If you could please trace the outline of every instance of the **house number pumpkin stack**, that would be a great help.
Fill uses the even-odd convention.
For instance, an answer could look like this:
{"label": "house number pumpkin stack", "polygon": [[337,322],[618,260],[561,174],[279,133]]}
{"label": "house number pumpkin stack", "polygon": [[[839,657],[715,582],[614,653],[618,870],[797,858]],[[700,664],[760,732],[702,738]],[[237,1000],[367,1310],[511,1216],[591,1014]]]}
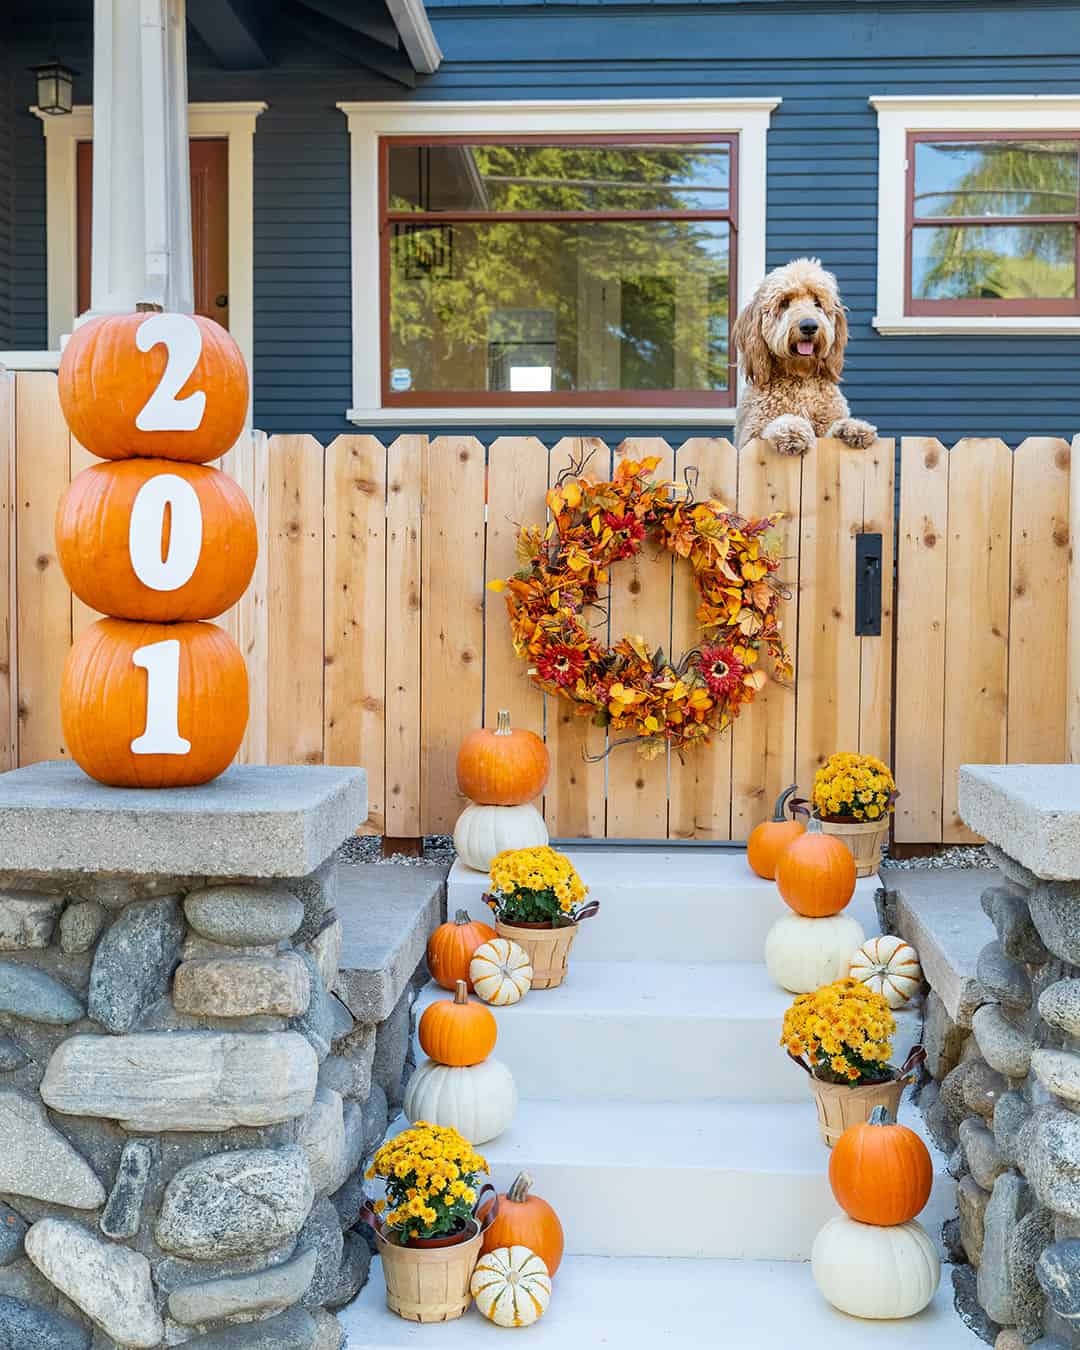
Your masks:
{"label": "house number pumpkin stack", "polygon": [[256,561],[257,539],[253,510],[241,488],[225,473],[207,465],[232,447],[243,429],[250,391],[247,370],[236,342],[211,319],[141,307],[136,314],[97,318],[77,330],[67,344],[59,369],[60,402],[71,433],[102,461],[77,476],[61,498],[56,519],[56,548],[65,576],[78,599],[106,616],[81,633],[67,657],[61,688],[61,724],[72,757],[93,779],[117,787],[160,788],[201,784],[222,773],[237,753],[248,717],[248,678],[242,654],[227,633],[211,621],[237,602],[248,586]]}

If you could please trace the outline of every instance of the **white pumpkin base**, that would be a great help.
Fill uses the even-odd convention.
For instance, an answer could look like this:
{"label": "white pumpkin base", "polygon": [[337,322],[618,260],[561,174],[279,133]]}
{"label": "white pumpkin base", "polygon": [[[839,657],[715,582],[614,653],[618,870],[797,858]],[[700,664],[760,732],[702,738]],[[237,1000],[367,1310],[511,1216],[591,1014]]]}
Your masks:
{"label": "white pumpkin base", "polygon": [[480,1064],[466,1067],[445,1066],[428,1059],[417,1065],[404,1094],[403,1113],[410,1122],[421,1120],[456,1129],[476,1147],[504,1133],[513,1120],[519,1098],[511,1071],[500,1060],[490,1057]]}
{"label": "white pumpkin base", "polygon": [[456,822],[453,836],[454,846],[459,858],[471,870],[487,873],[494,857],[505,850],[546,846],[549,842],[549,834],[544,819],[535,805],[505,806],[480,805],[473,803],[466,807]]}
{"label": "white pumpkin base", "polygon": [[833,1307],[852,1316],[870,1320],[895,1320],[917,1315],[932,1301],[940,1282],[940,1260],[933,1242],[917,1220],[890,1228],[860,1223],[842,1214],[828,1221],[814,1242],[811,1258],[812,1275],[821,1293]]}
{"label": "white pumpkin base", "polygon": [[781,917],[772,927],[765,941],[765,962],[770,976],[782,989],[797,994],[812,992],[821,986],[848,976],[851,955],[864,941],[864,930],[858,921],[846,912],[826,918],[808,918],[793,913]]}

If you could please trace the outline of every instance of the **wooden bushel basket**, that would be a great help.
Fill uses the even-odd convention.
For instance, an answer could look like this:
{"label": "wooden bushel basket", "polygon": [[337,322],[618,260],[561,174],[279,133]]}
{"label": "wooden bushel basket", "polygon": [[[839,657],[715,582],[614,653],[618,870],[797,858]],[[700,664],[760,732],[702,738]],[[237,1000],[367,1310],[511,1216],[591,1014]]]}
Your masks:
{"label": "wooden bushel basket", "polygon": [[496,920],[496,930],[499,936],[515,942],[526,952],[533,970],[531,989],[544,989],[558,987],[563,981],[567,973],[570,952],[577,933],[577,923],[558,928],[532,927],[505,924]]}
{"label": "wooden bushel basket", "polygon": [[847,846],[855,861],[857,878],[874,875],[880,867],[882,849],[888,838],[889,830],[889,821],[887,816],[883,821],[834,821],[819,819],[822,833],[836,836]]}
{"label": "wooden bushel basket", "polygon": [[898,1118],[899,1105],[904,1089],[913,1079],[912,1069],[925,1059],[925,1050],[921,1046],[914,1048],[906,1061],[891,1080],[859,1086],[829,1083],[810,1075],[810,1087],[816,1103],[821,1139],[831,1149],[845,1130],[855,1124],[866,1123],[876,1106],[886,1106],[894,1119]]}
{"label": "wooden bushel basket", "polygon": [[425,1249],[403,1246],[385,1237],[381,1231],[376,1230],[376,1241],[382,1264],[388,1308],[405,1320],[422,1323],[446,1322],[461,1317],[470,1305],[470,1281],[480,1255],[483,1233],[475,1223],[476,1232],[468,1240],[450,1246]]}

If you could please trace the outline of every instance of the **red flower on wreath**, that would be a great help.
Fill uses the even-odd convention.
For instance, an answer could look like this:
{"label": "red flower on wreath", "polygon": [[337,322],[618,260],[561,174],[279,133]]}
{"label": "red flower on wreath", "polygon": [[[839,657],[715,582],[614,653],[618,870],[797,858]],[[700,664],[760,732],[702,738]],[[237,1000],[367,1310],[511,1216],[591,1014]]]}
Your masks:
{"label": "red flower on wreath", "polygon": [[620,560],[634,556],[637,551],[637,545],[645,539],[645,524],[630,511],[621,516],[609,511],[604,514],[603,523],[617,534],[625,534],[626,538],[622,544],[617,547],[613,554],[614,560]]}
{"label": "red flower on wreath", "polygon": [[733,697],[742,687],[747,668],[735,655],[732,646],[719,643],[706,643],[700,648],[699,669],[711,696],[724,703]]}
{"label": "red flower on wreath", "polygon": [[564,644],[559,644],[538,656],[536,663],[537,671],[543,679],[561,687],[572,687],[585,670],[585,654],[580,649]]}

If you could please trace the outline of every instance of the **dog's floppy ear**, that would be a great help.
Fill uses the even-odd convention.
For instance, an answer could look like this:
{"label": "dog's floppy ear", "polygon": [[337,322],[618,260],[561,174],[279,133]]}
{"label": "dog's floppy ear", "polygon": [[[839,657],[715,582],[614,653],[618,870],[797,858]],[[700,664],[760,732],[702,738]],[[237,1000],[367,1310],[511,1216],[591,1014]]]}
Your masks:
{"label": "dog's floppy ear", "polygon": [[834,339],[829,352],[824,361],[825,372],[832,381],[840,383],[844,362],[845,350],[848,338],[848,326],[845,307],[837,301],[832,317],[834,325]]}
{"label": "dog's floppy ear", "polygon": [[762,333],[762,308],[759,292],[751,300],[738,315],[732,331],[732,339],[736,352],[741,359],[746,379],[758,388],[766,386],[773,375],[774,359]]}

